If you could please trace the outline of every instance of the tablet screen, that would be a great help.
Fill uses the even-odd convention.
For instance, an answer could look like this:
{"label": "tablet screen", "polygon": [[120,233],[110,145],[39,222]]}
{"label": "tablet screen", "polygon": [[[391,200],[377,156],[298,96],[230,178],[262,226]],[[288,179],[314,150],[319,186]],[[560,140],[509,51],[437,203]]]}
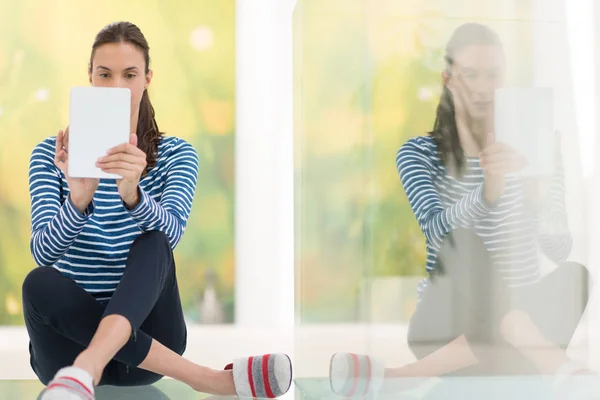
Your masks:
{"label": "tablet screen", "polygon": [[553,93],[551,88],[505,88],[496,90],[494,103],[495,109],[495,137],[497,141],[508,144],[527,159],[529,165],[518,175],[527,176],[536,176],[553,174],[555,166],[556,144],[556,134],[554,126]]}
{"label": "tablet screen", "polygon": [[129,89],[123,88],[91,87],[75,87],[71,89],[70,106],[69,141],[69,172],[70,177],[87,178],[102,178],[115,179],[122,178],[118,175],[105,173],[95,166],[96,162],[99,157],[106,155],[107,150],[115,146],[128,142],[130,135],[130,122],[131,94]]}

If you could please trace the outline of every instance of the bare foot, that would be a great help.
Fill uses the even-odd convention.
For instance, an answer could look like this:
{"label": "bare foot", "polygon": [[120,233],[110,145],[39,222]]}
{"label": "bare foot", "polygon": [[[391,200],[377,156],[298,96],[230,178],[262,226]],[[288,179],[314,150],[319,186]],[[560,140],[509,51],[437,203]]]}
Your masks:
{"label": "bare foot", "polygon": [[382,387],[382,392],[389,393],[400,392],[415,389],[425,382],[433,378],[433,376],[425,371],[422,371],[417,361],[397,368],[387,368],[385,371],[385,375]]}
{"label": "bare foot", "polygon": [[209,370],[203,375],[199,375],[197,381],[192,384],[191,386],[195,391],[220,396],[236,396],[236,393],[233,378],[233,374],[231,370],[225,370],[221,371]]}

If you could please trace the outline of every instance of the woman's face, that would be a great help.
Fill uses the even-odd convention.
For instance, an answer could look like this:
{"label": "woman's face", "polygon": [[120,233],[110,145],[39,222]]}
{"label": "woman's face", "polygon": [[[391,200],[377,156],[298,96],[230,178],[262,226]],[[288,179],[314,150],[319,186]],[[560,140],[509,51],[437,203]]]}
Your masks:
{"label": "woman's face", "polygon": [[90,82],[93,86],[127,88],[131,90],[131,114],[132,118],[137,118],[140,104],[144,91],[151,82],[152,75],[152,71],[145,73],[146,64],[143,53],[132,44],[120,42],[122,43],[111,43],[102,45],[96,48],[92,62],[92,69],[90,73]]}
{"label": "woman's face", "polygon": [[505,65],[505,60],[503,52],[500,46],[492,45],[471,45],[465,47],[456,53],[452,70],[452,76],[450,79],[460,79],[461,97],[466,110],[471,118],[475,120],[482,120],[487,119],[493,116],[494,104],[494,94],[496,89],[504,85]]}

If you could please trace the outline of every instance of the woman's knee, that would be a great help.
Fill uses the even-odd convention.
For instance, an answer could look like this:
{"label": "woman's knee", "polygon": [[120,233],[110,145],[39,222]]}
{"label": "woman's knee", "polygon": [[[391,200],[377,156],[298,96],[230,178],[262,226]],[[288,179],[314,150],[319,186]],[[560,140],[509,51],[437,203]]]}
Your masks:
{"label": "woman's knee", "polygon": [[431,348],[436,344],[431,332],[432,324],[428,323],[427,318],[433,317],[433,315],[424,315],[424,310],[418,308],[409,321],[407,335],[407,344],[409,349],[418,361],[433,352]]}
{"label": "woman's knee", "polygon": [[425,350],[426,346],[424,342],[420,340],[410,333],[410,329],[407,338],[407,345],[409,349],[416,359],[419,360],[427,356],[427,351]]}
{"label": "woman's knee", "polygon": [[[161,380],[164,376],[139,368],[127,368],[124,364],[116,363],[120,365],[116,368],[111,365],[112,371],[107,367],[99,383],[98,394],[102,394],[105,398],[115,398],[115,394],[125,395],[124,388],[131,387],[136,387],[135,394],[140,398],[144,398],[145,390],[142,388],[149,388],[154,384]],[[110,363],[115,363],[114,360]],[[147,390],[151,392],[152,389]],[[108,396],[112,394],[114,396]]]}
{"label": "woman's knee", "polygon": [[568,262],[561,267],[567,273],[571,276],[576,280],[580,282],[585,282],[590,288],[593,284],[592,276],[589,271],[588,268],[581,264],[574,262]]}
{"label": "woman's knee", "polygon": [[447,234],[438,253],[437,261],[439,272],[444,275],[457,275],[458,280],[464,275],[469,276],[475,271],[481,272],[487,266],[491,266],[491,262],[487,250],[483,241],[474,231],[462,228],[451,231]]}
{"label": "woman's knee", "polygon": [[53,288],[52,282],[56,277],[60,276],[60,272],[52,267],[37,267],[30,271],[24,280],[22,286],[22,295],[24,303],[35,301],[38,296],[42,296],[47,292]]}
{"label": "woman's knee", "polygon": [[147,231],[138,236],[135,240],[132,246],[140,245],[141,244],[154,247],[155,245],[158,249],[159,246],[170,246],[170,242],[168,236],[164,232],[156,230]]}
{"label": "woman's knee", "polygon": [[163,232],[154,230],[146,232],[137,237],[133,243],[128,256],[128,270],[131,265],[138,264],[144,264],[143,266],[145,269],[148,262],[158,262],[165,271],[173,272],[175,268],[174,262],[173,251],[168,236]]}
{"label": "woman's knee", "polygon": [[550,291],[564,292],[564,290],[579,290],[581,294],[585,295],[586,299],[591,291],[593,284],[592,276],[589,271],[584,265],[574,262],[566,262],[561,265],[547,277],[550,282]]}

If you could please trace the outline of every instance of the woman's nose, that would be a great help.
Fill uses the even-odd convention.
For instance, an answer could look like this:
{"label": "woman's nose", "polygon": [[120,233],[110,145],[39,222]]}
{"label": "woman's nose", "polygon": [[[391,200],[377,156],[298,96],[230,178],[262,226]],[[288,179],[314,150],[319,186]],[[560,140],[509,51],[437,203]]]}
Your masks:
{"label": "woman's nose", "polygon": [[124,79],[120,78],[117,78],[113,79],[110,86],[117,88],[124,88],[126,84]]}

